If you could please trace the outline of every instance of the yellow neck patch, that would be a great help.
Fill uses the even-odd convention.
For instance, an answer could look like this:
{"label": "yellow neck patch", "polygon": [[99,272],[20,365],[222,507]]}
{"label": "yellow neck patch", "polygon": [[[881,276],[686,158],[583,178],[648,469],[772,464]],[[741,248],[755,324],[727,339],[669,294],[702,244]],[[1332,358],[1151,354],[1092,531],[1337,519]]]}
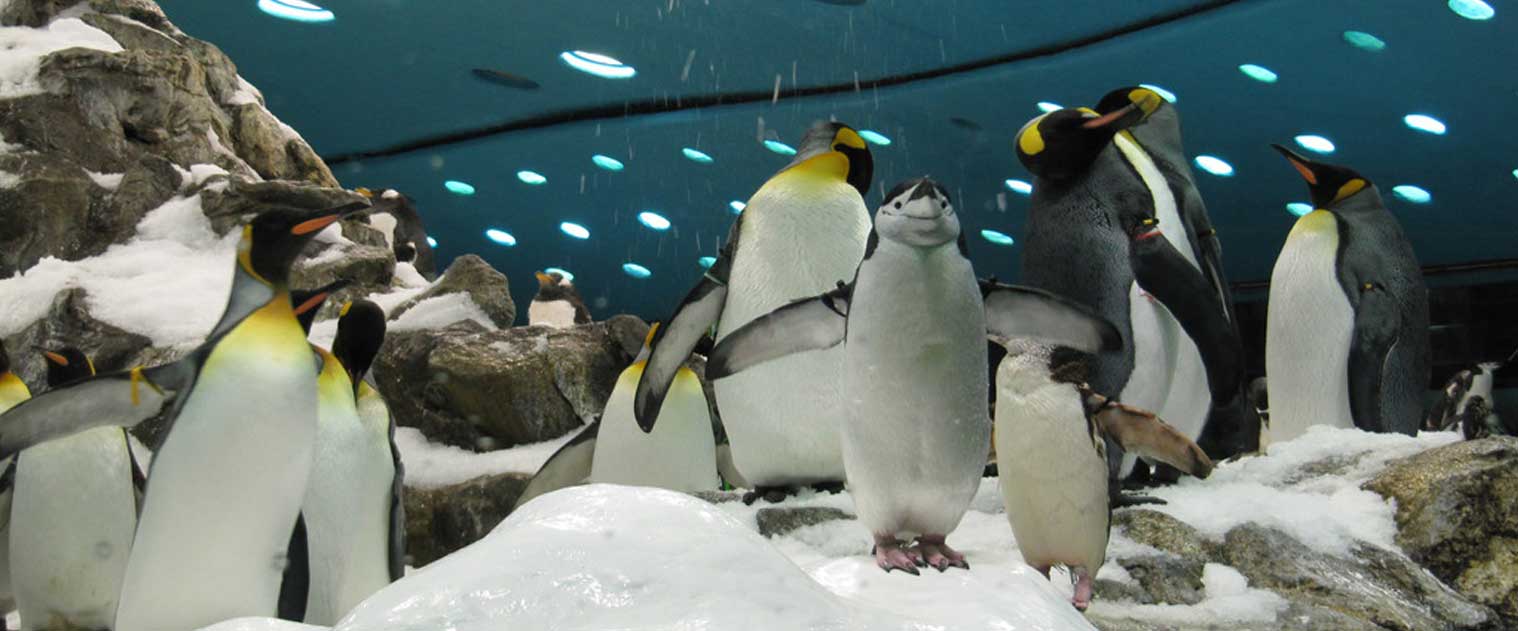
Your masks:
{"label": "yellow neck patch", "polygon": [[237,247],[237,257],[238,263],[242,270],[261,282],[271,285],[273,284],[263,277],[255,270],[251,260],[251,251],[253,244],[253,229],[251,225],[244,225],[241,238]]}
{"label": "yellow neck patch", "polygon": [[1337,236],[1337,220],[1330,211],[1319,209],[1305,215],[1297,220],[1289,234],[1288,239],[1309,235],[1332,235]]}
{"label": "yellow neck patch", "polygon": [[808,159],[790,168],[787,172],[803,175],[822,177],[842,182],[846,181],[849,170],[849,159],[841,153],[835,151],[831,151]]}
{"label": "yellow neck patch", "polygon": [[860,135],[851,129],[845,128],[839,130],[835,135],[833,144],[841,144],[856,149],[866,149],[866,143]]}
{"label": "yellow neck patch", "polygon": [[1139,107],[1144,113],[1146,117],[1158,109],[1163,100],[1159,95],[1151,90],[1144,88],[1138,88],[1129,92],[1128,99]]}
{"label": "yellow neck patch", "polygon": [[1365,180],[1358,178],[1354,178],[1342,185],[1336,193],[1332,201],[1336,203],[1345,199],[1364,189],[1367,184]]}
{"label": "yellow neck patch", "polygon": [[647,347],[651,346],[653,340],[657,332],[660,325],[659,323],[654,323],[651,327],[645,338],[644,346]]}

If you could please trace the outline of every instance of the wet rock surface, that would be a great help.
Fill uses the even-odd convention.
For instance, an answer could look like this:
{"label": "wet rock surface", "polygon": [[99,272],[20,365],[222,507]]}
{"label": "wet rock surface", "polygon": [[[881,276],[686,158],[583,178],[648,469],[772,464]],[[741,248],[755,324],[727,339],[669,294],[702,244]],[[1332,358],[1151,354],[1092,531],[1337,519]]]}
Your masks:
{"label": "wet rock surface", "polygon": [[505,329],[511,327],[516,317],[516,306],[510,294],[508,281],[505,275],[493,268],[481,258],[472,254],[466,254],[455,259],[440,279],[426,290],[392,310],[388,317],[395,319],[427,299],[455,293],[465,293],[486,314],[497,327]]}
{"label": "wet rock surface", "polygon": [[517,473],[505,473],[475,478],[458,484],[430,489],[408,488],[405,497],[407,549],[407,565],[420,567],[481,539],[509,514],[517,498],[525,488],[531,476]]}

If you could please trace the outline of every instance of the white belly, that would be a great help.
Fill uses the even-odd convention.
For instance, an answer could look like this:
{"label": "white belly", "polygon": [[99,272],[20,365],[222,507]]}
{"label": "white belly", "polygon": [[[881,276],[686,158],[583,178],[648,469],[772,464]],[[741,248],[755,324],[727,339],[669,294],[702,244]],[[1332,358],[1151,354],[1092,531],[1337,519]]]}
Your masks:
{"label": "white belly", "polygon": [[302,508],[307,533],[310,579],[305,623],[332,626],[360,602],[389,583],[389,539],[391,492],[394,468],[388,437],[388,417],[380,424],[361,420],[352,398],[322,396],[313,467]]}
{"label": "white belly", "polygon": [[32,447],[20,454],[16,472],[9,544],[14,592],[26,628],[66,623],[72,628],[109,628],[113,621],[137,518],[128,445],[120,427],[101,427]]}
{"label": "white belly", "polygon": [[[729,292],[717,332],[719,340],[746,323],[796,299],[815,296],[851,279],[862,256],[869,225],[869,214],[855,191],[843,183],[831,184],[831,190],[809,192],[805,201],[776,185],[777,177],[755,194],[744,212],[742,236],[729,278]],[[800,484],[843,479],[843,465],[838,433],[844,412],[841,402],[843,358],[841,347],[799,354],[772,361],[714,383],[714,391],[731,444],[734,464],[750,483],[764,486]]]}
{"label": "white belly", "polygon": [[[116,631],[154,631],[197,628],[231,618],[274,615],[289,539],[306,486],[316,425],[315,373],[309,349],[294,326],[296,347],[285,344],[280,352],[276,342],[259,343],[250,334],[237,345],[224,340],[212,354],[165,442],[154,457],[144,508],[128,563],[116,623]],[[289,354],[296,348],[306,356],[295,358]]]}
{"label": "white belly", "polygon": [[[1198,348],[1164,304],[1149,299],[1135,283],[1130,286],[1129,301],[1134,350],[1134,368],[1120,396],[1123,402],[1152,411],[1193,440],[1202,433],[1211,404],[1210,393],[1203,363]],[[1123,475],[1128,473],[1134,458],[1131,454],[1125,456]]]}
{"label": "white belly", "polygon": [[708,406],[698,378],[690,371],[682,369],[672,383],[652,433],[645,433],[638,427],[632,412],[632,399],[641,370],[629,368],[620,378],[606,406],[596,442],[590,478],[592,482],[657,487],[680,491],[715,490],[718,486],[715,440]]}
{"label": "white belly", "polygon": [[1354,314],[1336,275],[1337,230],[1298,230],[1294,228],[1273,268],[1267,311],[1266,366],[1272,441],[1286,441],[1302,434],[1312,424],[1353,427],[1348,391],[1348,355],[1352,339]]}
{"label": "white belly", "polygon": [[575,326],[575,307],[569,302],[564,300],[544,301],[532,301],[529,306],[529,325],[540,325],[561,328],[568,328]]}

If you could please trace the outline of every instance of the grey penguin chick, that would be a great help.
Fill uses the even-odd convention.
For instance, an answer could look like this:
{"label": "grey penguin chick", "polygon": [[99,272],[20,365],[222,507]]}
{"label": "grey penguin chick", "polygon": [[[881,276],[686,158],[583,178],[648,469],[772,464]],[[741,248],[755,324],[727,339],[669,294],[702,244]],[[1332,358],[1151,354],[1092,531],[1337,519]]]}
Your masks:
{"label": "grey penguin chick", "polygon": [[[988,386],[986,333],[1040,337],[1093,351],[1116,348],[1121,340],[1116,328],[1088,310],[1043,291],[978,282],[967,255],[966,243],[946,189],[923,177],[899,184],[886,195],[853,281],[818,297],[797,301],[758,318],[720,341],[709,358],[707,374],[714,381],[777,357],[843,345],[842,388],[847,411],[840,435],[846,475],[859,520],[873,534],[875,562],[883,569],[917,574],[917,566],[969,568],[964,555],[947,545],[946,536],[955,529],[977,490],[992,429],[984,399]],[[906,546],[900,536],[918,536],[914,546]]]}

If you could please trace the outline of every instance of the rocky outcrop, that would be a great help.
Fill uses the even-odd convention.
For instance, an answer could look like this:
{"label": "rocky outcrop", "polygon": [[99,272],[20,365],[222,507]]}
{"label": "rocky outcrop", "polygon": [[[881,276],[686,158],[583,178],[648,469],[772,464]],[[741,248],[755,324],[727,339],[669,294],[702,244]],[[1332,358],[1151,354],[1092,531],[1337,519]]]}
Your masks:
{"label": "rocky outcrop", "polygon": [[89,314],[87,306],[87,293],[78,287],[60,291],[54,298],[47,316],[4,340],[10,352],[14,370],[35,393],[44,390],[46,369],[44,362],[32,349],[36,347],[56,348],[66,345],[80,349],[90,358],[98,372],[108,372],[136,365],[151,342],[148,338],[128,332],[96,319]]}
{"label": "rocky outcrop", "polygon": [[455,485],[431,489],[408,489],[404,499],[406,516],[407,564],[418,568],[482,538],[510,513],[516,500],[525,488],[531,476],[517,473],[505,473],[478,477]]}
{"label": "rocky outcrop", "polygon": [[1468,598],[1497,610],[1505,628],[1518,627],[1518,437],[1494,437],[1436,448],[1395,463],[1363,486],[1368,489],[1396,501],[1397,543],[1411,557]]}
{"label": "rocky outcrop", "polygon": [[551,439],[572,431],[600,414],[619,374],[633,360],[611,332],[637,321],[630,316],[619,316],[613,320],[568,328],[528,327],[489,331],[474,322],[460,322],[442,329],[398,332],[388,335],[374,366],[375,378],[399,424],[418,428],[431,440],[472,449],[501,448]]}
{"label": "rocky outcrop", "polygon": [[516,315],[516,306],[511,297],[507,278],[476,255],[468,254],[456,258],[441,278],[424,292],[393,309],[389,315],[392,319],[397,318],[423,301],[448,294],[461,293],[467,294],[471,299],[490,319],[499,328],[508,328],[513,325]]}

